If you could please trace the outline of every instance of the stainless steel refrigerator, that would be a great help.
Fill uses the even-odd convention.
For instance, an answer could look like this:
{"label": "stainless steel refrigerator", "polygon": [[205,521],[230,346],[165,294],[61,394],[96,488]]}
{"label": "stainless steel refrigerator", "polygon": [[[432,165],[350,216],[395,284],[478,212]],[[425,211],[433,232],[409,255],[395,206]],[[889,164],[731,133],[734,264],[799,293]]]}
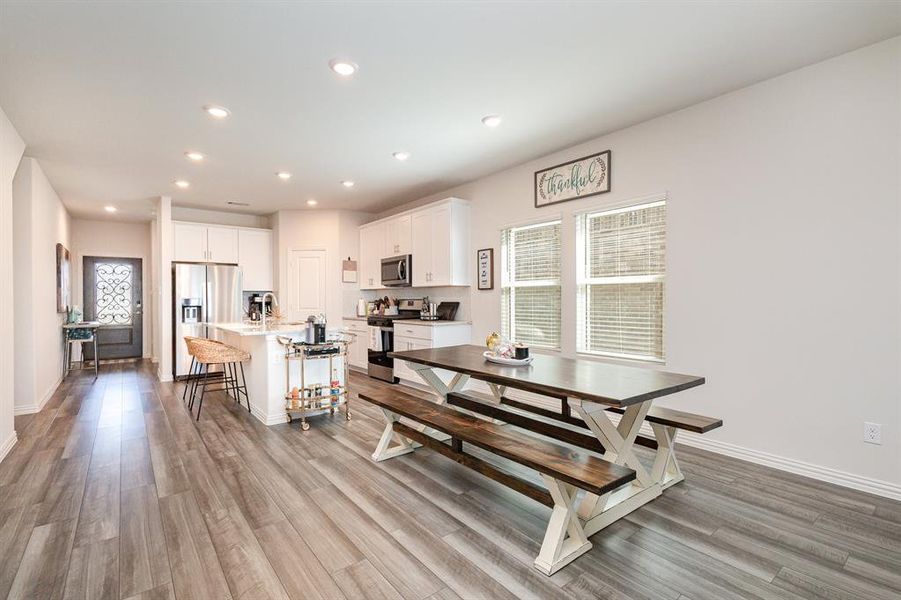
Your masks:
{"label": "stainless steel refrigerator", "polygon": [[178,378],[188,375],[191,362],[184,340],[185,336],[209,338],[208,323],[231,323],[240,322],[243,318],[242,295],[242,277],[240,268],[233,265],[201,264],[191,263],[173,263],[173,377]]}

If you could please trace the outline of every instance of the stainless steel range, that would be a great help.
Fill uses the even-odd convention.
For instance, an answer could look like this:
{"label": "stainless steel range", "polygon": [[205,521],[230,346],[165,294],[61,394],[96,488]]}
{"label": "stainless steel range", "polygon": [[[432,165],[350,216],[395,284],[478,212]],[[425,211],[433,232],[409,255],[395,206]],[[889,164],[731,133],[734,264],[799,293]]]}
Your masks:
{"label": "stainless steel range", "polygon": [[368,371],[369,376],[392,383],[397,383],[398,379],[394,375],[394,360],[387,355],[394,350],[394,321],[399,320],[420,319],[422,304],[422,300],[407,299],[399,301],[398,311],[397,315],[369,315],[366,322],[374,334],[370,336],[370,346],[368,352]]}

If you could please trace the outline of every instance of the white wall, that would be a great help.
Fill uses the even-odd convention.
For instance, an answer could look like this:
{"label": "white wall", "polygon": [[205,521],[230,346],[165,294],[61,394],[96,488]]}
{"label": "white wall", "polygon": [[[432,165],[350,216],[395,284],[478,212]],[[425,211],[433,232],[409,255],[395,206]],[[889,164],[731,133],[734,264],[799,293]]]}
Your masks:
{"label": "white wall", "polygon": [[151,255],[153,282],[152,310],[154,318],[153,333],[153,350],[158,362],[158,376],[161,381],[172,381],[172,283],[171,268],[173,248],[173,235],[171,197],[162,196],[155,200],[154,219],[151,225],[153,229],[151,237],[152,243]]}
{"label": "white wall", "polygon": [[269,215],[264,216],[194,208],[172,206],[172,220],[231,226],[263,228],[270,228],[270,219]]}
{"label": "white wall", "polygon": [[15,388],[15,410],[17,414],[39,411],[52,394],[61,379],[63,360],[62,326],[67,314],[57,312],[56,267],[56,244],[61,243],[72,251],[70,236],[70,216],[37,161],[26,157],[20,162],[13,184],[14,223],[16,228],[14,236],[14,285],[16,297],[15,341],[16,357],[14,382]]}
{"label": "white wall", "polygon": [[280,299],[287,280],[287,255],[290,250],[326,250],[326,318],[334,326],[338,327],[342,316],[354,314],[356,300],[359,296],[359,284],[342,283],[341,262],[349,256],[358,261],[359,236],[358,227],[373,216],[367,213],[332,210],[280,210],[272,216],[275,253],[275,290]]}
{"label": "white wall", "polygon": [[[500,228],[509,223],[563,216],[564,230],[564,355],[575,354],[574,212],[662,192],[668,192],[666,345],[668,370],[705,375],[708,384],[668,399],[665,405],[724,418],[726,426],[705,436],[717,450],[879,493],[901,497],[901,421],[899,257],[899,185],[901,105],[901,38],[896,38],[749,87],[545,157],[391,211],[453,195],[472,200],[472,249],[494,247],[499,257]],[[533,171],[605,149],[612,149],[612,193],[538,209],[533,208]],[[473,338],[479,344],[487,332],[500,329],[500,289],[472,292]],[[883,424],[883,446],[862,443],[863,421]]]}
{"label": "white wall", "polygon": [[150,357],[152,352],[152,301],[151,226],[150,222],[136,223],[74,219],[72,223],[73,295],[76,304],[84,308],[83,271],[83,260],[85,256],[128,258],[142,258],[143,353],[143,357]]}
{"label": "white wall", "polygon": [[[13,246],[13,201],[12,188],[14,176],[25,148],[25,144],[1,108],[0,111],[0,281],[9,282],[14,280]],[[16,441],[16,433],[14,429],[14,368],[15,346],[8,341],[14,339],[14,320],[10,318],[0,318],[0,340],[7,340],[0,347],[0,461],[8,453]],[[14,307],[14,285],[0,286],[0,315],[12,315]]]}

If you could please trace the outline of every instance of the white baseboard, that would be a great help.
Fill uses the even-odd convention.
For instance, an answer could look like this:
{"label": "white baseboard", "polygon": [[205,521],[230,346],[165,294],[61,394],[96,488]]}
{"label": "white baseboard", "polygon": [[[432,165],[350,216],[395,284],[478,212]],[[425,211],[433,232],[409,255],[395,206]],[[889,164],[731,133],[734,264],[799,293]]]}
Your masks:
{"label": "white baseboard", "polygon": [[174,380],[172,375],[170,374],[163,374],[161,370],[158,367],[157,372],[158,380],[163,383],[167,382],[171,382]]}
{"label": "white baseboard", "polygon": [[33,414],[41,411],[63,381],[63,377],[60,377],[48,390],[40,400],[36,403],[14,406],[14,416],[29,414]]}
{"label": "white baseboard", "polygon": [[[813,464],[713,439],[704,435],[684,431],[679,433],[677,443],[709,451],[718,454],[747,461],[756,464],[799,475],[891,499],[901,500],[901,484],[870,478],[820,465]],[[471,381],[467,389],[491,393],[488,385],[480,381]],[[648,424],[643,424],[641,434],[653,437],[653,432]],[[418,382],[414,384],[403,380],[402,384],[421,389],[430,389]],[[509,390],[508,396],[519,399],[515,390]],[[611,420],[618,423],[619,415],[610,414]],[[526,394],[521,399],[527,401],[531,400]]]}
{"label": "white baseboard", "polygon": [[831,468],[743,447],[722,441],[706,438],[699,434],[681,432],[676,443],[710,451],[719,454],[803,476],[891,499],[901,500],[901,484],[865,477]]}
{"label": "white baseboard", "polygon": [[17,434],[14,430],[11,435],[0,445],[0,462],[5,458],[15,445],[17,442]]}

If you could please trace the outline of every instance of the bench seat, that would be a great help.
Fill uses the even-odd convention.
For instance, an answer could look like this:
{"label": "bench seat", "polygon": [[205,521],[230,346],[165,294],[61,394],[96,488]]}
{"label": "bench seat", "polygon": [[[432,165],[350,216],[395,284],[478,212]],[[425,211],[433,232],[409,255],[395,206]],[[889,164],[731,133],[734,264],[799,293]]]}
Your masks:
{"label": "bench seat", "polygon": [[[645,421],[665,426],[697,433],[705,433],[723,425],[723,420],[662,407],[652,406],[645,417]],[[607,411],[623,414],[625,409],[610,406]]]}
{"label": "bench seat", "polygon": [[[571,447],[536,437],[514,432],[504,427],[445,406],[438,405],[393,388],[361,392],[360,398],[370,402],[393,414],[410,419],[452,437],[453,445],[447,448],[457,452],[461,451],[459,443],[467,443],[579,488],[601,495],[614,490],[635,479],[636,474],[633,470],[575,450]],[[414,430],[401,423],[394,423],[394,431],[413,439],[419,438]]]}

